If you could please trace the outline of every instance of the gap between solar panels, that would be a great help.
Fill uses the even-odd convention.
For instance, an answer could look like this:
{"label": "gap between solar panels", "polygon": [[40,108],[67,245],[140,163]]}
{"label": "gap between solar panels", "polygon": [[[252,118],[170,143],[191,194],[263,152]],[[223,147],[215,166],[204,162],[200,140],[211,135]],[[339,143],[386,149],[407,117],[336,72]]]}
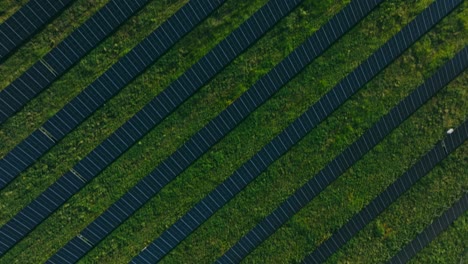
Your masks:
{"label": "gap between solar panels", "polygon": [[[350,97],[394,60],[419,38],[453,9],[460,1],[451,3],[454,5],[444,6],[443,0],[439,0],[426,9],[357,68],[309,109],[236,171],[232,175],[198,203],[194,207],[141,252],[138,256],[133,259],[132,263],[153,263],[161,259],[218,210],[265,170],[272,163],[279,158]],[[81,232],[87,236],[94,235],[90,230],[84,230],[88,233]],[[136,189],[132,196],[139,196]],[[129,202],[131,194],[126,194]],[[160,166],[161,170],[165,168]],[[164,176],[162,172],[160,177]]]}
{"label": "gap between solar panels", "polygon": [[[352,166],[411,115],[415,112],[425,103],[457,76],[463,72],[468,65],[468,48],[463,48],[454,58],[438,69],[439,70],[392,109],[369,129],[358,139],[333,160],[323,169],[312,178],[252,229],[224,254],[218,261],[218,263],[230,263],[240,261],[284,224],[295,214],[312,200],[329,185],[348,169]],[[329,256],[324,253],[320,252],[320,254],[315,253],[313,261],[315,263],[324,261],[326,258],[318,258],[324,256]],[[332,247],[338,244],[329,242],[325,242],[325,248]],[[353,237],[350,233],[340,233],[339,239],[343,235]]]}
{"label": "gap between solar panels", "polygon": [[450,208],[444,212],[441,216],[437,218],[426,228],[419,234],[409,243],[396,255],[387,263],[391,264],[400,264],[405,263],[412,259],[416,254],[426,246],[441,233],[445,230],[459,217],[468,210],[468,193],[465,189],[463,196]]}
{"label": "gap between solar panels", "polygon": [[0,229],[0,234],[12,234],[0,240],[0,252],[6,252],[73,195],[77,192],[135,143],[205,84],[233,60],[261,37],[281,19],[296,7],[303,0],[271,0],[224,40],[174,82],[127,122],[63,176]]}
{"label": "gap between solar panels", "polygon": [[[178,41],[216,9],[227,0],[191,0],[186,4],[122,58],[113,65],[104,73],[40,127],[8,153],[0,161],[0,190],[2,189],[64,137],[93,113],[151,65],[165,53]],[[199,81],[192,72],[190,80],[195,83]]]}
{"label": "gap between solar panels", "polygon": [[33,36],[50,21],[61,13],[73,0],[30,0],[9,18],[0,25],[0,64],[7,58],[26,41]]}
{"label": "gap between solar panels", "polygon": [[352,217],[349,221],[303,260],[306,263],[320,263],[324,262],[350,240],[355,235],[394,202],[403,194],[407,191],[420,179],[432,170],[437,164],[454,151],[465,141],[468,136],[468,122],[465,121],[455,132],[449,135],[440,142],[435,145],[433,149],[428,152],[416,163],[359,212]]}
{"label": "gap between solar panels", "polygon": [[[208,124],[159,166],[149,175],[142,180],[76,237],[72,240],[50,259],[51,263],[63,261],[73,262],[85,254],[129,217],[168,183],[200,157],[253,111],[270,97],[314,59],[325,51],[335,41],[350,29],[381,1],[372,2],[360,0],[348,6],[333,18],[302,45],[298,48],[266,75],[217,117]],[[285,10],[290,1],[284,1],[280,10]]]}
{"label": "gap between solar panels", "polygon": [[0,91],[0,125],[22,108],[27,103],[50,85],[61,76],[108,36],[112,33],[123,23],[150,1],[148,0],[129,1],[125,0],[112,0],[74,31],[47,54],[4,89]]}

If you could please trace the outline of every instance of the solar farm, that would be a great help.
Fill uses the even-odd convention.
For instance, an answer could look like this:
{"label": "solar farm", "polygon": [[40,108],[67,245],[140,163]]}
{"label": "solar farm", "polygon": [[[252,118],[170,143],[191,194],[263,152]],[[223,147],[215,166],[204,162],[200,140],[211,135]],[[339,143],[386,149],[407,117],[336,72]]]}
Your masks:
{"label": "solar farm", "polygon": [[461,0],[131,0],[4,0],[0,2],[0,263],[395,263],[468,263],[468,30],[468,2]]}

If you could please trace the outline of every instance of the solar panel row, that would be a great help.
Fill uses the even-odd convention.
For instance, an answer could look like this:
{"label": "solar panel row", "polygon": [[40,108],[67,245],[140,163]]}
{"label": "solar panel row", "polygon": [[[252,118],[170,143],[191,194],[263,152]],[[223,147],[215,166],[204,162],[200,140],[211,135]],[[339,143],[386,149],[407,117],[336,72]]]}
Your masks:
{"label": "solar panel row", "polygon": [[[63,260],[57,256],[83,255],[125,220],[160,190],[164,186],[173,179],[244,119],[248,114],[265,101],[285,83],[293,77],[311,61],[319,55],[335,41],[361,19],[365,16],[366,12],[376,6],[380,1],[372,2],[361,0],[349,7],[325,26],[328,30],[321,29],[303,45],[290,55],[272,71],[255,84],[250,90],[213,120],[186,143],[175,153],[168,158],[149,175],[142,180],[132,189],[85,229],[81,234],[72,240],[53,257],[54,262]],[[285,0],[281,9],[286,9],[285,3],[292,3]],[[365,7],[360,8],[360,4]]]}
{"label": "solar panel row", "polygon": [[[221,184],[153,242],[134,259],[133,263],[150,262],[155,262],[163,257],[225,204],[259,175],[272,163],[286,152],[312,129],[336,109],[355,92],[395,59],[430,28],[446,15],[454,7],[441,7],[443,1],[439,0],[421,14],[355,70],[324,96],[306,112],[243,165],[225,181]],[[365,13],[371,9],[363,9],[361,14]],[[280,222],[275,219],[273,227]],[[441,12],[436,15],[438,8]],[[352,151],[359,151],[353,147]]]}
{"label": "solar panel row", "polygon": [[[452,207],[447,210],[439,217],[432,222],[423,232],[419,234],[396,255],[388,262],[391,264],[400,264],[408,262],[411,258],[415,256],[418,252],[426,246],[441,233],[446,229],[459,217],[468,210],[468,194],[465,190],[465,193]],[[463,261],[459,262],[462,263]]]}
{"label": "solar panel row", "polygon": [[413,166],[379,195],[357,214],[352,217],[348,222],[323,243],[313,252],[305,258],[304,262],[309,263],[319,263],[323,262],[329,257],[337,251],[351,239],[356,234],[382,212],[392,203],[398,199],[401,195],[411,188],[413,184],[429,172],[435,165],[441,161],[465,141],[468,136],[467,122],[456,130],[455,133],[450,135],[444,140],[447,144],[445,150],[440,142],[432,150],[427,153]]}
{"label": "solar panel row", "polygon": [[[400,195],[411,186],[405,186],[403,181],[407,180],[411,185],[418,179],[423,176],[440,161],[455,149],[444,149],[443,144],[438,144],[434,149],[423,157],[424,161],[422,160],[413,167],[396,182],[386,189],[385,193],[383,193],[376,198],[357,215],[355,216],[330,239],[325,247],[330,247],[326,249],[321,246],[306,259],[305,263],[317,263],[321,260],[329,256],[328,252],[336,250],[331,241],[335,243],[339,243],[338,246],[341,246],[348,241],[351,237],[345,234],[349,232],[357,233],[362,228],[366,225],[385,209],[389,205]],[[416,239],[394,258],[389,262],[394,263],[406,263],[415,253],[421,249],[446,227],[439,222],[432,225],[430,230],[434,236],[429,238],[426,233],[422,233]],[[465,124],[465,130],[459,138],[452,136],[448,137],[457,139],[463,138],[460,144],[465,141],[468,133]],[[397,197],[389,197],[390,192],[400,192]],[[449,220],[445,219],[447,225],[456,219],[454,217]],[[422,167],[425,171],[421,172],[416,170]],[[400,190],[396,185],[403,186]],[[431,168],[423,167],[429,165]],[[339,238],[337,234],[344,237]],[[389,203],[388,199],[393,199]],[[394,191],[389,189],[393,187]],[[322,256],[322,253],[327,254]],[[341,241],[344,241],[342,245]]]}
{"label": "solar panel row", "polygon": [[[276,209],[243,237],[219,259],[217,263],[226,263],[237,262],[243,259],[256,247],[265,240],[302,208],[313,199],[330,184],[388,135],[394,129],[458,75],[468,66],[468,48],[465,48],[442,67],[430,78],[426,80],[424,84],[420,86],[384,116],[351,145],[338,156],[316,175],[300,188]],[[355,225],[349,225],[350,232],[338,231],[339,235],[335,235],[318,249],[309,260],[315,264],[323,261],[335,251],[330,250],[345,243],[342,238],[350,239],[358,230],[354,230]],[[393,190],[391,196],[401,191]],[[429,168],[428,164],[425,168]]]}
{"label": "solar panel row", "polygon": [[[84,179],[76,170],[72,170],[71,174],[72,173],[76,175],[74,176],[82,179]],[[44,135],[47,137],[53,137],[48,131],[44,130],[43,131]],[[140,121],[143,121],[141,120],[137,121],[139,122],[138,125],[147,125],[146,123]],[[80,238],[86,242],[90,242],[87,239],[87,238],[81,236]],[[102,160],[102,156],[100,156],[97,154],[98,156],[95,156],[100,158],[98,159],[94,159],[94,161],[99,160],[99,161]],[[167,96],[168,99],[170,100],[171,97]],[[112,162],[113,161],[108,161],[108,163]],[[130,146],[126,146],[128,150],[128,148]],[[146,126],[145,127],[145,129],[147,129]],[[132,123],[135,124],[137,123]],[[133,128],[135,128],[134,126]],[[140,127],[139,129],[141,129]],[[109,154],[108,152],[107,154]],[[112,154],[114,154],[113,152]]]}
{"label": "solar panel row", "polygon": [[124,0],[113,0],[108,3],[76,30],[71,33],[66,39],[59,44],[18,78],[0,92],[0,125],[4,122],[18,111],[28,102],[63,74],[124,22],[137,11],[146,4],[149,0],[128,1]]}
{"label": "solar panel row", "polygon": [[[16,229],[15,233],[22,233],[15,241],[20,240],[29,232],[96,176],[152,128],[160,122],[179,105],[194,93],[235,58],[264,34],[277,22],[299,4],[303,0],[272,0],[258,11],[229,36],[218,45],[203,58],[140,111],[80,162],[70,171],[62,177],[9,222],[14,223],[23,223],[28,229]],[[8,222],[0,231],[1,234],[8,226]],[[33,220],[26,223],[24,218]],[[191,82],[195,78],[201,82]],[[41,208],[47,208],[47,210],[37,210]],[[240,36],[249,36],[247,39]]]}
{"label": "solar panel row", "polygon": [[[24,170],[32,164],[47,151],[101,106],[164,54],[167,50],[224,2],[226,0],[191,0],[127,54],[71,101],[39,128],[7,154],[0,162],[0,169],[4,174],[0,179],[0,189],[3,188]],[[192,83],[198,83],[196,76],[190,75]]]}
{"label": "solar panel row", "polygon": [[9,18],[4,23],[0,24],[0,63],[4,60],[25,41],[31,37],[54,17],[64,10],[65,7],[73,1],[71,0],[61,0],[57,1],[51,0],[30,0]]}

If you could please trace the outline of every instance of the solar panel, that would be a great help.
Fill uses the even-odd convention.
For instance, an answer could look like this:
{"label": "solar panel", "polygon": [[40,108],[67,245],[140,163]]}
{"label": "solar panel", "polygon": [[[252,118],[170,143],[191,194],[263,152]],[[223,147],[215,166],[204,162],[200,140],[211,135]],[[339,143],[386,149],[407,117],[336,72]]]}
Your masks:
{"label": "solar panel", "polygon": [[[200,202],[196,204],[193,208],[147,247],[132,261],[135,263],[146,262],[154,262],[160,259],[205,221],[246,186],[271,164],[309,132],[315,126],[334,110],[330,102],[338,98],[332,96],[341,92],[350,91],[348,97],[359,89],[405,50],[423,34],[449,12],[453,8],[440,8],[440,0],[420,15],[362,64],[315,104],[305,113],[242,166],[226,180]],[[269,219],[267,228],[274,231],[284,221],[286,214],[279,214]],[[397,52],[393,53],[387,52],[382,52],[397,45],[397,41],[403,39],[399,36],[405,36],[405,41],[401,42]],[[377,62],[374,58],[381,53],[385,63]],[[436,9],[440,9],[441,14],[430,16]],[[425,19],[427,23],[421,27],[419,22]],[[362,71],[362,69],[375,69],[372,71]],[[408,32],[419,32],[416,36]],[[336,107],[345,101],[335,103]],[[361,79],[355,75],[362,73]],[[285,212],[293,208],[284,208]],[[182,237],[182,239],[173,239],[176,237]]]}
{"label": "solar panel", "polygon": [[30,0],[8,19],[0,25],[0,62],[4,61],[6,58],[22,44],[36,33],[53,18],[59,14],[64,10],[66,6],[73,2],[72,0],[61,0],[57,1],[51,0]]}
{"label": "solar panel", "polygon": [[116,30],[120,25],[144,6],[149,0],[128,1],[124,0],[113,0],[108,3],[82,25],[70,34],[70,35],[24,73],[4,89],[0,91],[0,125],[4,122],[18,111],[28,102],[61,76],[110,34]]}
{"label": "solar panel", "polygon": [[226,0],[191,0],[158,28],[103,74],[70,102],[12,150],[0,161],[0,171],[6,172],[0,179],[0,190],[4,187],[39,158],[48,150],[101,106],[164,54],[167,50],[224,2]]}
{"label": "solar panel", "polygon": [[436,219],[425,229],[419,234],[396,255],[388,262],[391,264],[399,264],[408,262],[411,258],[415,256],[418,252],[426,246],[441,233],[446,229],[459,217],[468,210],[468,193],[465,191],[464,195],[450,208],[444,212],[441,216]]}
{"label": "solar panel", "polygon": [[[468,136],[468,121],[465,121],[454,133],[449,135],[441,142],[437,144],[406,172],[388,187],[357,214],[352,217],[349,221],[303,260],[306,263],[322,263],[350,240],[357,233],[374,219],[392,203],[398,199],[403,194],[417,181],[432,170],[435,166],[464,142]],[[426,83],[425,88],[429,89],[431,85],[437,86],[441,88],[438,84],[434,83],[430,84]],[[436,74],[446,77],[441,71],[448,68],[444,67]],[[458,58],[465,61],[465,69],[466,65],[467,52],[463,58]],[[400,111],[403,111],[402,104],[399,103]],[[436,78],[432,78],[435,83],[438,80]]]}
{"label": "solar panel", "polygon": [[[46,218],[75,193],[84,186],[139,139],[161,121],[180,104],[193,94],[242,52],[264,34],[277,22],[299,4],[303,0],[273,0],[258,11],[229,36],[238,36],[249,34],[250,40],[228,37],[218,45],[170,86],[154,99],[131,119],[120,128],[53,185],[38,197],[38,201],[23,209],[10,223],[24,222],[24,215],[31,217],[34,221],[23,224],[29,228],[15,229],[16,234],[23,234],[15,241],[11,241],[11,247],[42,221]],[[41,210],[39,216],[33,206],[37,203],[48,210]],[[204,74],[208,68],[212,69],[208,74]],[[201,80],[198,84],[193,80]],[[235,46],[235,50],[230,48]]]}
{"label": "solar panel", "polygon": [[[132,189],[105,212],[79,235],[71,241],[52,258],[56,260],[60,259],[59,255],[66,254],[71,251],[77,250],[75,240],[80,240],[84,237],[91,241],[88,250],[95,244],[104,238],[101,231],[106,229],[105,234],[113,230],[153,196],[165,185],[173,179],[231,130],[259,105],[265,101],[285,83],[296,74],[312,60],[318,56],[344,33],[363,17],[351,17],[354,7],[345,9],[350,15],[347,21],[341,21],[331,20],[336,27],[335,31],[341,35],[334,35],[330,32],[319,31],[309,41],[294,52],[281,64],[260,80],[252,88],[194,136],[175,153],[165,161],[148,176],[143,179]],[[285,10],[290,1],[281,2],[273,1],[267,5],[272,5],[271,9],[279,11]],[[289,61],[297,60],[293,67],[284,67],[285,63],[293,64]],[[370,3],[369,10],[378,3]],[[264,97],[254,97],[258,94]],[[275,9],[276,4],[281,4]],[[289,70],[293,68],[295,72]],[[344,30],[340,31],[341,26]]]}
{"label": "solar panel", "polygon": [[[219,259],[220,264],[232,260],[239,261],[243,258],[262,242],[276,231],[276,229],[272,229],[268,226],[272,219],[283,218],[281,225],[285,223],[289,219],[343,173],[363,156],[368,151],[376,145],[394,129],[452,80],[458,75],[464,71],[468,65],[468,48],[464,48],[455,57],[440,68],[437,72],[403,100],[376,123],[355,142],[332,161],[314,177],[305,184],[297,191],[239,241]],[[357,225],[352,224],[348,228],[348,233],[340,230],[334,241],[326,242],[326,249],[330,248],[336,245],[343,245],[345,241],[339,240],[361,229],[354,229]],[[314,260],[320,262],[325,260],[329,256],[327,252],[322,251],[314,254]],[[359,151],[353,150],[353,146],[360,146],[361,154],[354,156]],[[397,195],[400,190],[391,193],[391,195]],[[384,200],[387,204],[391,201]],[[388,199],[388,196],[384,195],[382,196]]]}

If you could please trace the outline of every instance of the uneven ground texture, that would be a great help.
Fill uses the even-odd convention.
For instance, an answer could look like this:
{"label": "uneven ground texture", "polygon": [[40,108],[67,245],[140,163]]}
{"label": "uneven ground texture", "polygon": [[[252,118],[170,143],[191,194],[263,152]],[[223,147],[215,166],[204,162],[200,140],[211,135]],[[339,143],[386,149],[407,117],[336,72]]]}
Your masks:
{"label": "uneven ground texture", "polygon": [[[82,259],[81,263],[126,263],[287,126],[433,1],[429,0],[387,0],[237,127]],[[322,123],[163,259],[164,263],[206,263],[214,261],[298,188],[355,140],[367,129],[468,43],[468,3],[466,1]],[[223,110],[349,2],[349,0],[305,0],[302,4],[128,151],[0,259],[0,263],[42,263],[90,223],[140,179],[146,175],[209,121]],[[295,263],[300,261],[411,166],[442,137],[447,129],[458,126],[468,115],[468,75],[466,71],[442,90],[247,257],[244,263]],[[158,61],[53,148],[0,193],[0,226],[5,223],[192,65],[269,0],[229,0],[178,43]],[[352,239],[347,245],[329,259],[328,263],[376,263],[386,261],[468,189],[468,142],[461,146]],[[153,0],[63,76],[0,127],[0,158],[7,153],[189,0]],[[106,3],[106,0],[77,0],[0,66],[0,90],[4,88]],[[457,263],[468,260],[468,216],[465,212],[453,225],[413,259],[413,263]],[[0,23],[27,1],[0,0]]]}

